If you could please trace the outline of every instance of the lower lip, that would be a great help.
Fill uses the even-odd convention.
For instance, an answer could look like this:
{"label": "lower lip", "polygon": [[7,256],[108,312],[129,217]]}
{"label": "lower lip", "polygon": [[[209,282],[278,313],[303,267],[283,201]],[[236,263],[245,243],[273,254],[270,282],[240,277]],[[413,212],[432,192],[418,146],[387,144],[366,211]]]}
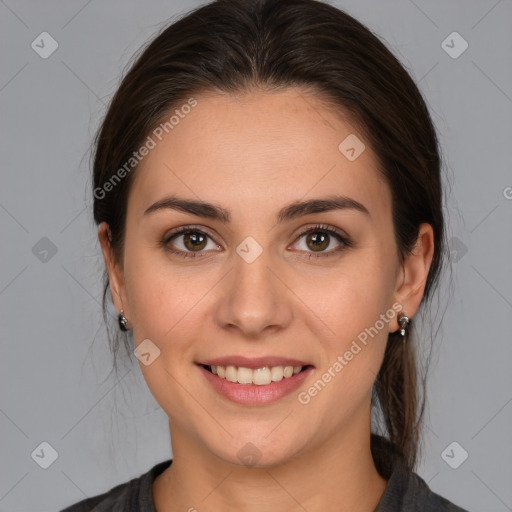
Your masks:
{"label": "lower lip", "polygon": [[260,405],[274,402],[296,390],[314,369],[310,366],[300,372],[280,381],[274,381],[267,385],[245,384],[234,383],[226,379],[219,377],[212,373],[202,366],[198,365],[199,369],[217,392],[227,398],[234,402],[247,405]]}

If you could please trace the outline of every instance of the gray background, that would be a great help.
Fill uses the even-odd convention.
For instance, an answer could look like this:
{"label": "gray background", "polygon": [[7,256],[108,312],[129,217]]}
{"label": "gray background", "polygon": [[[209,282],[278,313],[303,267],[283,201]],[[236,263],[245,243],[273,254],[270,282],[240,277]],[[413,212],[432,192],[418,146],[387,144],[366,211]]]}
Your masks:
{"label": "gray background", "polygon": [[[119,370],[119,382],[111,372],[111,360],[100,310],[102,260],[92,219],[88,151],[93,134],[131,56],[167,19],[199,5],[191,1],[46,1],[0,0],[0,39],[1,43],[0,108],[2,147],[0,306],[1,310],[0,511],[53,511],[137,476],[171,455],[167,418],[148,391],[134,356]],[[454,291],[436,339],[437,353],[429,377],[425,459],[417,470],[433,490],[471,511],[512,511],[512,370],[512,228],[512,4],[511,0],[335,1],[383,38],[417,81],[430,106],[443,148],[449,184],[447,191],[448,234],[455,262],[453,266]],[[41,58],[30,45],[45,30],[60,46],[48,59]],[[455,470],[440,455],[454,440],[470,454],[466,461]],[[460,57],[452,58],[440,44],[455,30],[470,44]],[[46,440],[58,453],[58,459],[45,470],[30,456]],[[56,253],[42,251],[51,244],[55,245]],[[452,459],[460,458],[461,448],[456,447]]]}

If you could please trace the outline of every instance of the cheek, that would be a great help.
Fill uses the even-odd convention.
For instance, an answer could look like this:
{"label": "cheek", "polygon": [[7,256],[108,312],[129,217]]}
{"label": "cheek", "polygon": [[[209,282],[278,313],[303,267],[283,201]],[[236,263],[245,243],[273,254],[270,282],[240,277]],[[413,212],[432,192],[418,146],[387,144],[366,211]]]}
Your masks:
{"label": "cheek", "polygon": [[190,340],[196,337],[204,319],[204,308],[208,301],[206,294],[215,285],[215,276],[197,275],[192,269],[184,270],[175,265],[171,265],[166,256],[153,248],[130,253],[131,259],[126,261],[126,285],[134,329],[134,336],[137,343],[149,337],[160,349],[162,356],[175,364],[178,359],[188,355],[187,348],[191,346]]}
{"label": "cheek", "polygon": [[[323,344],[324,353],[319,370],[318,378],[313,385],[314,389],[305,389],[306,397],[311,396],[312,411],[333,427],[340,421],[340,416],[349,417],[368,399],[382,363],[390,327],[390,321],[394,313],[389,304],[389,291],[377,277],[366,272],[358,273],[354,272],[330,286],[328,296],[324,295],[323,312],[318,313],[333,332],[319,340]],[[345,411],[336,415],[331,411]]]}
{"label": "cheek", "polygon": [[368,247],[356,256],[345,261],[341,271],[324,282],[318,283],[318,288],[311,287],[308,300],[317,315],[329,329],[323,329],[324,334],[322,342],[325,352],[322,361],[322,372],[329,372],[337,377],[325,375],[325,381],[331,379],[330,389],[318,403],[324,400],[334,407],[341,402],[347,407],[353,406],[366,398],[372,387],[381,365],[394,312],[391,308],[390,301],[393,293],[392,280],[386,268],[388,263],[375,248]]}
{"label": "cheek", "polygon": [[155,399],[166,413],[176,422],[180,421],[180,415],[186,414],[187,402],[190,398],[183,388],[194,357],[194,344],[190,341],[198,337],[197,332],[199,328],[200,300],[208,288],[196,286],[201,282],[193,282],[169,266],[161,263],[154,253],[149,258],[136,254],[126,266],[126,281],[129,294],[130,307],[133,312],[133,332],[136,346],[147,339],[151,340],[159,350],[158,356],[147,365],[140,361],[139,366],[148,387]]}
{"label": "cheek", "polygon": [[134,327],[134,332],[136,343],[145,338],[154,339],[156,343],[169,331],[178,320],[183,296],[183,289],[180,283],[176,282],[161,263],[162,258],[155,249],[136,248],[127,241],[126,250],[125,269],[125,279],[127,296],[130,306],[130,311]]}
{"label": "cheek", "polygon": [[389,307],[389,302],[393,292],[390,279],[386,270],[379,265],[378,259],[369,252],[346,260],[340,264],[340,271],[309,281],[301,283],[302,290],[297,295],[307,297],[305,301],[317,318],[328,328],[324,331],[344,343],[375,323],[381,313],[385,312]]}

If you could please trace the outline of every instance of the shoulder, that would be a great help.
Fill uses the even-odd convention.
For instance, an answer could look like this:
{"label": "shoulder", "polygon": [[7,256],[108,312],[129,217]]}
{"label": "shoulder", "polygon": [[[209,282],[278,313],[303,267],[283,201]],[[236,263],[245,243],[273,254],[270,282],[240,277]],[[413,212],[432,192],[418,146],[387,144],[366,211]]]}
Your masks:
{"label": "shoulder", "polygon": [[470,512],[449,501],[440,495],[432,491],[424,480],[417,474],[407,467],[402,457],[387,440],[374,436],[372,440],[372,451],[377,468],[380,474],[385,477],[388,481],[385,491],[377,507],[374,512]]}
{"label": "shoulder", "polygon": [[137,512],[155,512],[152,491],[152,484],[156,477],[172,464],[172,458],[165,461],[158,463],[145,473],[127,482],[117,485],[106,492],[92,497],[87,498],[68,507],[59,512],[124,512],[128,511]]}
{"label": "shoulder", "polygon": [[456,505],[440,495],[432,491],[424,480],[420,476],[409,470],[407,481],[406,491],[403,497],[403,506],[404,510],[410,510],[428,512],[469,512],[466,510]]}
{"label": "shoulder", "polygon": [[70,506],[62,510],[61,512],[103,512],[103,510],[108,510],[106,506],[110,506],[114,504],[118,504],[122,507],[126,507],[130,502],[130,498],[136,489],[140,487],[139,478],[137,478],[125,483],[117,485],[107,492],[85,499]]}
{"label": "shoulder", "polygon": [[470,512],[465,509],[461,508],[440,495],[432,491],[424,480],[414,472],[403,466],[394,468],[394,469],[383,496],[375,512]]}

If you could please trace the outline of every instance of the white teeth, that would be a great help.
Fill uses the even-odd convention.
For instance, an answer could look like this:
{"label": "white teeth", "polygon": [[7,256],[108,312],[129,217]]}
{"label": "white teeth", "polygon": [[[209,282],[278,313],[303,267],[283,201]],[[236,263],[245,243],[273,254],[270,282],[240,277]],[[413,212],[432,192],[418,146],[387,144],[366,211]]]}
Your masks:
{"label": "white teeth", "polygon": [[255,369],[244,367],[226,366],[228,367],[212,365],[211,372],[221,378],[224,378],[234,383],[244,384],[267,385],[274,381],[275,382],[281,381],[284,378],[288,378],[298,373],[302,370],[303,366],[285,366],[263,367]]}
{"label": "white teeth", "polygon": [[232,366],[228,366],[226,367],[225,378],[228,380],[232,382],[237,382],[238,372],[236,367]]}
{"label": "white teeth", "polygon": [[[271,383],[271,372],[268,367],[259,368],[251,371],[252,375],[253,373],[252,379],[253,383],[257,385],[266,385]],[[242,369],[243,368],[239,368],[239,374]]]}
{"label": "white teeth", "polygon": [[252,370],[248,368],[240,367],[238,370],[237,378],[237,382],[243,384],[251,384],[253,379],[253,372]]}
{"label": "white teeth", "polygon": [[282,380],[284,375],[283,372],[283,367],[281,366],[271,367],[271,377],[272,381],[278,381]]}

